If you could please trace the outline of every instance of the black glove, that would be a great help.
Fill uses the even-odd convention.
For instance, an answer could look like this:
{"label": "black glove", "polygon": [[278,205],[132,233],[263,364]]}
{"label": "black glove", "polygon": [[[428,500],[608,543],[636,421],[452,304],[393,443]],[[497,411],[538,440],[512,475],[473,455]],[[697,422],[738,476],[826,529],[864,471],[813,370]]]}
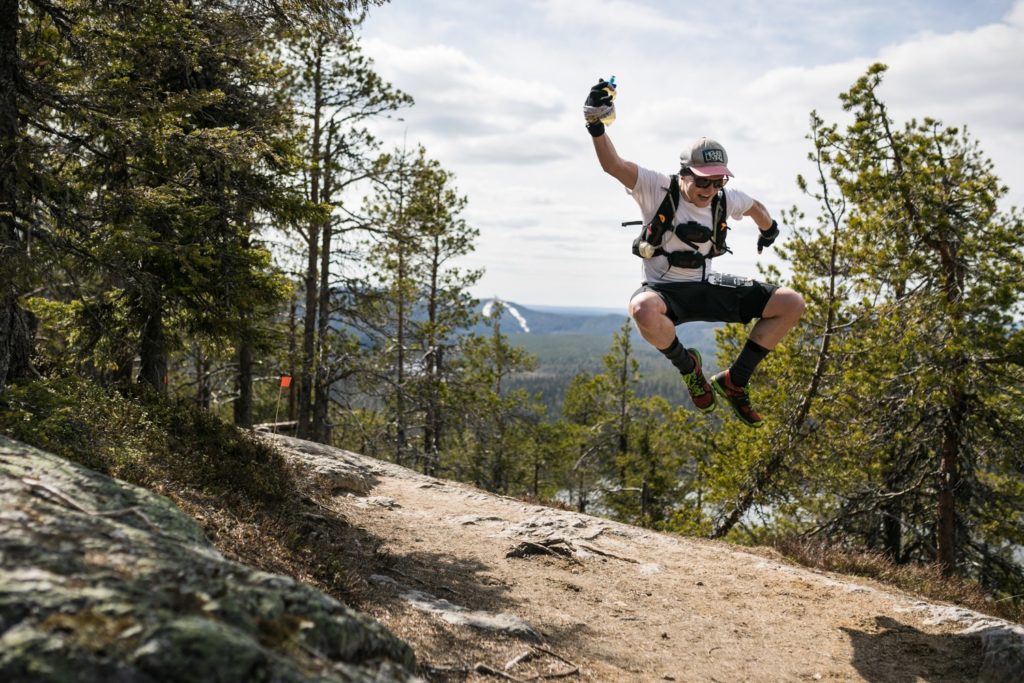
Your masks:
{"label": "black glove", "polygon": [[611,105],[613,100],[611,93],[615,87],[602,78],[591,89],[585,102],[585,106],[596,107]]}
{"label": "black glove", "polygon": [[780,233],[777,223],[774,219],[771,225],[768,229],[760,231],[760,235],[758,239],[757,246],[758,255],[762,252],[763,248],[770,246],[775,242]]}
{"label": "black glove", "polygon": [[594,137],[598,137],[604,134],[605,126],[601,119],[605,118],[614,110],[613,95],[615,86],[602,78],[590,90],[584,104],[584,115],[588,132]]}

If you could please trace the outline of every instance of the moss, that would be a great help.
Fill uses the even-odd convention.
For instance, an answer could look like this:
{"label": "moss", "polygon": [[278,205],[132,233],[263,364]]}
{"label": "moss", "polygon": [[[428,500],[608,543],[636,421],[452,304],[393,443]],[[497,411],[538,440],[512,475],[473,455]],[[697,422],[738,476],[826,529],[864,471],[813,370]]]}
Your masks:
{"label": "moss", "polygon": [[[405,680],[416,664],[411,649],[378,623],[292,578],[267,573],[228,561],[215,551],[192,520],[164,499],[143,488],[127,485],[64,459],[0,436],[0,464],[9,486],[0,487],[0,509],[19,512],[19,521],[5,536],[0,571],[0,622],[12,626],[0,635],[0,680],[65,681],[224,681]],[[381,661],[391,662],[398,675],[379,677],[376,672]],[[138,514],[90,514],[90,512],[136,510]]]}
{"label": "moss", "polygon": [[267,673],[270,663],[266,652],[255,640],[239,631],[210,620],[199,617],[182,617],[169,622],[144,646],[137,651],[133,662],[139,669],[152,675],[159,680],[234,681],[270,679]]}

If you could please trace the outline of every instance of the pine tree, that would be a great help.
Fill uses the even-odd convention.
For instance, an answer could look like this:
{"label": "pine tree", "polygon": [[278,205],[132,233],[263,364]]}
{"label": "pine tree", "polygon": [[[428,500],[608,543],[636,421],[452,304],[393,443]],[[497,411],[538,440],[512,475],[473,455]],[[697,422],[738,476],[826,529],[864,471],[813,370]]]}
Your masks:
{"label": "pine tree", "polygon": [[449,390],[454,409],[440,468],[487,490],[501,493],[522,492],[538,489],[536,462],[521,456],[525,453],[533,453],[542,459],[544,450],[538,443],[538,427],[543,421],[543,407],[523,390],[508,388],[509,380],[513,375],[536,369],[536,358],[509,343],[508,337],[501,332],[502,303],[498,302],[490,313],[491,334],[487,336],[468,335],[462,338],[458,351],[461,367],[450,383]]}
{"label": "pine tree", "polygon": [[437,467],[445,439],[446,424],[453,421],[454,401],[448,389],[449,383],[460,369],[455,354],[460,338],[475,322],[475,301],[468,292],[482,275],[482,271],[459,268],[456,260],[474,251],[480,231],[467,225],[461,215],[466,205],[466,198],[459,195],[453,183],[454,177],[436,162],[424,158],[421,151],[419,168],[415,176],[413,198],[409,214],[420,248],[414,255],[415,275],[422,298],[423,317],[413,322],[413,336],[422,352],[421,368],[415,386],[415,398],[422,414],[422,434],[421,456],[425,474]]}
{"label": "pine tree", "polygon": [[[240,322],[237,301],[273,298],[277,284],[266,268],[265,251],[245,241],[247,219],[257,210],[279,218],[296,205],[276,182],[288,162],[287,138],[292,126],[278,127],[283,109],[274,96],[279,75],[262,51],[275,26],[330,23],[324,30],[342,32],[374,2],[132,3],[28,0],[0,5],[0,78],[5,85],[0,103],[0,144],[4,145],[0,173],[3,263],[0,362],[5,365],[0,384],[14,373],[25,374],[31,321],[22,308],[24,292],[44,284],[48,299],[72,303],[66,313],[80,316],[75,335],[84,365],[99,374],[122,379],[130,376],[133,355],[140,355],[140,379],[159,390],[179,330],[214,329],[225,335]],[[34,241],[41,247],[27,265],[28,245]],[[18,278],[11,277],[6,266],[20,264]],[[103,347],[113,349],[115,357],[96,356]]]}
{"label": "pine tree", "polygon": [[568,482],[582,512],[589,504],[597,504],[618,519],[643,526],[680,530],[702,522],[704,513],[700,510],[681,513],[688,507],[686,499],[694,489],[698,461],[702,461],[707,444],[707,420],[696,420],[687,408],[674,408],[662,397],[640,398],[635,394],[641,378],[632,345],[632,323],[627,319],[614,337],[611,347],[603,360],[606,372],[595,376],[578,375],[566,394],[565,419],[576,427],[579,455],[574,468],[575,480]]}
{"label": "pine tree", "polygon": [[[1005,190],[975,141],[964,131],[927,118],[896,126],[878,93],[886,67],[875,64],[841,99],[854,121],[843,130],[812,115],[813,158],[820,170],[813,192],[824,209],[816,228],[802,227],[794,216],[794,235],[783,251],[792,257],[795,285],[810,303],[804,324],[763,367],[773,391],[755,395],[769,413],[792,415],[805,386],[818,395],[812,412],[823,428],[804,440],[790,438],[781,466],[756,495],[772,506],[779,528],[791,518],[817,520],[797,527],[814,536],[881,549],[897,562],[934,561],[946,572],[972,576],[999,590],[1019,592],[1024,576],[1011,551],[1024,540],[1015,512],[1021,505],[1019,444],[1024,434],[1018,403],[1024,388],[1022,342],[1018,321],[1024,290],[1024,234],[1019,213],[997,209]],[[780,444],[780,436],[761,435],[743,453],[766,453]]]}
{"label": "pine tree", "polygon": [[382,177],[390,178],[366,204],[367,222],[376,226],[365,246],[370,273],[369,284],[350,291],[350,321],[371,339],[373,388],[387,406],[394,429],[394,457],[429,472],[437,467],[449,417],[458,399],[450,388],[460,370],[459,339],[475,321],[474,303],[467,290],[479,279],[480,271],[461,269],[456,261],[473,250],[478,232],[467,225],[460,215],[466,203],[453,184],[453,177],[419,147],[412,153],[400,149],[382,158]]}
{"label": "pine tree", "polygon": [[[38,205],[32,230],[39,234],[49,259],[34,259],[49,299],[69,303],[68,312],[78,314],[77,352],[101,373],[108,365],[117,365],[116,377],[130,377],[133,355],[140,356],[139,379],[157,391],[163,390],[169,354],[184,333],[230,334],[239,324],[246,301],[273,299],[277,286],[266,252],[249,243],[249,217],[257,210],[275,213],[288,203],[274,182],[287,148],[287,115],[266,84],[276,77],[274,65],[264,60],[251,23],[206,7],[149,2],[133,5],[67,3],[57,11],[59,21],[45,12],[25,15],[34,41],[24,44],[28,63],[53,63],[59,68],[39,70],[33,94],[37,97],[22,143],[43,153],[35,169]],[[117,349],[115,358],[97,355],[104,347]],[[238,41],[245,49],[228,49]]]}
{"label": "pine tree", "polygon": [[413,101],[380,78],[351,35],[334,35],[313,26],[287,33],[287,54],[297,65],[290,90],[293,98],[302,104],[305,138],[303,149],[307,170],[303,184],[305,196],[312,205],[320,208],[298,226],[305,257],[302,356],[298,381],[298,434],[326,442],[331,385],[347,372],[329,358],[331,345],[332,289],[336,284],[332,269],[336,231],[352,222],[340,209],[343,194],[354,185],[373,177],[381,170],[375,165],[378,142],[363,126],[368,119],[385,115]]}

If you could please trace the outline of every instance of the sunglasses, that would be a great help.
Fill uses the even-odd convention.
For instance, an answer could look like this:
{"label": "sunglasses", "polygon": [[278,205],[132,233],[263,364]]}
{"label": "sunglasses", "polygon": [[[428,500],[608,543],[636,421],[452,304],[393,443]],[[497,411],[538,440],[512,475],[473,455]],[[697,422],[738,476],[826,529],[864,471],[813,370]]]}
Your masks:
{"label": "sunglasses", "polygon": [[717,189],[723,188],[728,181],[728,178],[714,179],[703,178],[695,175],[691,175],[694,185],[699,188],[704,189],[709,187],[713,187]]}

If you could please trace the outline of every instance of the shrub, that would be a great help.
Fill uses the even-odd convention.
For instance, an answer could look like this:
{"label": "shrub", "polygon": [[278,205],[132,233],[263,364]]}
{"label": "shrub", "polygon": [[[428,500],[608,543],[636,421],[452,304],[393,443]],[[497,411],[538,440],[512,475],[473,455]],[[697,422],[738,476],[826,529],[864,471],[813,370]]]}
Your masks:
{"label": "shrub", "polygon": [[284,499],[295,488],[282,455],[252,434],[225,423],[207,411],[183,401],[173,401],[144,394],[126,395],[78,377],[58,377],[11,385],[0,398],[0,432],[104,473],[150,488],[163,482],[223,495],[235,495],[251,502],[272,502]]}

